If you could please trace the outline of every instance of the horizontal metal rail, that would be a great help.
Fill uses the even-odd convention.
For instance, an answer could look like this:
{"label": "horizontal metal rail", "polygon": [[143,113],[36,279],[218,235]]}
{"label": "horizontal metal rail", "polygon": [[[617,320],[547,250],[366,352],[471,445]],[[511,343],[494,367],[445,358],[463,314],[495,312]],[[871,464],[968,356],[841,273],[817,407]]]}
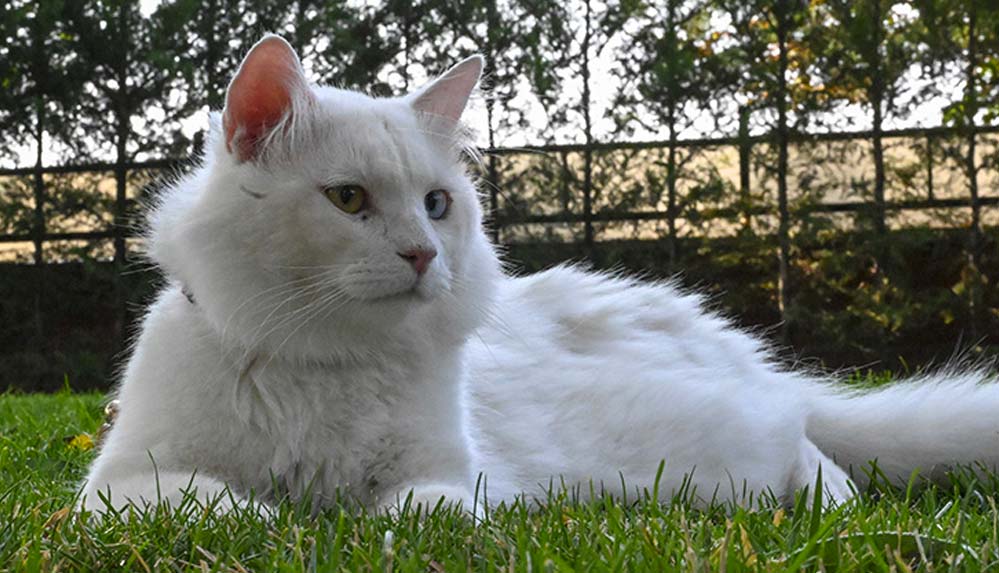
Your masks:
{"label": "horizontal metal rail", "polygon": [[[193,159],[166,158],[124,163],[102,162],[35,167],[0,168],[0,176],[25,176],[37,174],[63,174],[112,171],[123,167],[128,170],[178,168],[197,161]],[[500,156],[522,154],[597,151],[632,150],[667,148],[671,145],[667,139],[630,142],[601,142],[590,144],[565,144],[529,145],[516,147],[484,148],[479,151],[483,154]],[[708,138],[692,138],[680,139],[675,142],[676,147],[716,147],[769,143],[775,136],[771,134],[760,134],[747,137],[731,136]],[[790,141],[800,143],[832,141],[865,140],[875,136],[872,130],[858,131],[826,132],[815,133],[793,132],[789,134]],[[880,131],[881,138],[962,136],[970,132],[968,128],[942,127],[909,128]],[[999,125],[987,126],[975,126],[970,131],[977,134],[990,134],[999,133]]]}
{"label": "horizontal metal rail", "polygon": [[[505,226],[535,224],[582,223],[584,219],[583,213],[561,212],[560,213],[519,216],[500,216],[493,223]],[[886,210],[893,211],[940,209],[951,209],[971,206],[968,199],[934,199],[932,200],[913,200],[886,203]],[[665,211],[595,211],[590,219],[595,222],[624,222],[665,220],[670,215]],[[829,213],[862,212],[873,209],[874,205],[869,202],[856,201],[814,204],[791,210],[793,215],[805,215],[817,213]],[[88,232],[65,232],[47,233],[40,237],[43,242],[78,240],[113,240],[118,234],[111,228]],[[729,217],[772,214],[775,210],[765,207],[756,206],[746,209],[739,209],[729,207],[711,210],[711,219],[719,219]],[[30,234],[0,234],[0,243],[32,242],[37,238]],[[980,206],[999,206],[999,197],[983,197],[977,201]],[[122,230],[123,235],[128,238],[139,238],[141,234],[132,229]]]}
{"label": "horizontal metal rail", "polygon": [[[496,223],[503,225],[560,223],[580,223],[584,221],[583,214],[570,212],[507,217],[502,215],[498,217]],[[885,203],[886,210],[891,211],[942,209],[948,209],[972,206],[969,199],[929,199],[893,202]],[[874,204],[870,202],[856,201],[813,204],[791,210],[791,215],[805,215],[820,213],[864,212],[874,208]],[[665,211],[595,211],[590,218],[593,222],[638,221],[666,220],[670,215]],[[775,213],[775,209],[757,206],[746,208],[734,208],[728,207],[711,210],[711,219],[749,215],[762,215]],[[983,197],[978,200],[980,206],[992,206],[999,205],[999,197]]]}

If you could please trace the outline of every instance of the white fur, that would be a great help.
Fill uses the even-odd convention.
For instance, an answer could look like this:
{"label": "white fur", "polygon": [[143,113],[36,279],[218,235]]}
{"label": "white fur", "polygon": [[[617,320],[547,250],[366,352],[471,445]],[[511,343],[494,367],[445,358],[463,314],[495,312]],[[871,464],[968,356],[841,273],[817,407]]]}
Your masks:
{"label": "white fur", "polygon": [[[338,491],[368,505],[390,504],[416,486],[426,501],[435,493],[468,501],[468,447],[462,429],[459,386],[464,376],[464,340],[483,319],[500,271],[490,243],[480,229],[481,213],[476,191],[465,173],[458,126],[416,113],[407,99],[376,99],[333,88],[313,87],[307,104],[297,105],[259,162],[240,161],[227,149],[216,115],[204,165],[171,186],[151,216],[150,254],[173,281],[150,308],[118,393],[122,412],[87,477],[83,506],[103,508],[102,493],[115,505],[177,499],[195,471],[199,495],[210,498],[227,484],[237,495],[254,491],[262,500],[274,497],[273,485],[297,498],[307,493],[322,503]],[[361,216],[339,211],[320,190],[325,184],[364,184],[373,206]],[[422,204],[426,192],[446,188],[454,199],[446,219],[429,220]],[[421,277],[397,253],[416,247],[432,247],[439,253]],[[194,295],[195,305],[185,298],[182,287]]]}
{"label": "white fur", "polygon": [[[918,467],[927,472],[952,462],[999,464],[999,385],[979,385],[984,375],[966,374],[909,383],[865,395],[844,394],[828,381],[778,368],[756,340],[703,309],[700,299],[671,287],[564,267],[523,278],[505,276],[481,226],[479,201],[462,163],[460,127],[414,110],[409,99],[379,99],[326,87],[311,87],[269,141],[260,161],[238,161],[226,147],[216,116],[204,164],[172,186],[151,215],[150,254],[171,280],[150,309],[119,389],[120,415],[84,484],[84,507],[102,509],[102,492],[116,505],[178,499],[190,485],[202,499],[230,490],[272,501],[281,492],[327,504],[338,491],[372,507],[391,505],[412,491],[416,501],[433,504],[440,497],[469,504],[480,471],[491,503],[542,493],[552,483],[623,494],[653,488],[659,463],[665,460],[659,495],[669,497],[686,483],[693,499],[746,501],[765,492],[784,498],[814,483],[821,466],[826,494],[841,502],[853,493],[845,468],[877,457],[888,474],[903,481]],[[363,183],[375,206],[364,219],[338,211],[319,190],[325,184]],[[455,202],[446,218],[433,222],[423,210],[422,197],[436,187],[449,190]],[[421,278],[397,253],[416,246],[432,246],[440,253]]]}
{"label": "white fur", "polygon": [[903,484],[917,468],[929,476],[955,464],[999,464],[999,387],[980,373],[946,374],[903,383],[870,393],[848,392],[832,382],[777,367],[758,341],[704,310],[699,297],[683,294],[668,284],[652,284],[560,266],[539,275],[502,281],[495,320],[469,342],[470,374],[467,399],[474,445],[473,466],[487,476],[489,500],[509,500],[522,493],[543,498],[554,476],[555,485],[579,486],[584,497],[593,488],[620,495],[654,489],[659,460],[666,460],[658,491],[665,500],[683,489],[693,500],[750,502],[750,494],[769,493],[787,501],[798,490],[815,483],[820,465],[827,494],[837,501],[852,495],[845,467],[859,480],[872,459],[889,478]]}

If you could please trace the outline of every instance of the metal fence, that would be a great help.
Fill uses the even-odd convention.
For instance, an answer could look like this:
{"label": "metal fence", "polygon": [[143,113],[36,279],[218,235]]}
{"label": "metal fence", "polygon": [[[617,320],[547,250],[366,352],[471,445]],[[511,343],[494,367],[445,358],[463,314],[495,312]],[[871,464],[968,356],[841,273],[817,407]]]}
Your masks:
{"label": "metal fence", "polygon": [[[581,238],[588,248],[598,239],[592,227],[598,223],[649,221],[674,221],[682,216],[674,209],[634,209],[602,208],[591,201],[579,201],[579,209],[531,209],[530,200],[544,197],[529,190],[520,200],[503,200],[503,196],[517,195],[518,189],[502,189],[503,181],[508,179],[503,161],[519,157],[557,159],[562,181],[585,180],[572,174],[575,169],[564,160],[567,155],[593,155],[611,152],[685,150],[732,149],[738,157],[737,183],[731,185],[740,206],[713,211],[705,215],[706,219],[776,215],[787,220],[788,228],[794,219],[816,213],[916,211],[965,207],[973,209],[996,205],[999,197],[991,181],[983,191],[970,192],[964,197],[943,197],[938,189],[939,179],[934,177],[935,167],[944,157],[934,158],[933,151],[942,140],[999,134],[999,126],[978,126],[970,129],[944,127],[885,130],[879,135],[886,140],[900,139],[921,140],[928,156],[920,159],[925,166],[925,187],[921,196],[894,200],[882,196],[869,199],[836,200],[811,203],[796,210],[783,213],[748,199],[754,191],[751,181],[755,178],[752,155],[756,147],[774,145],[773,135],[763,135],[652,141],[530,146],[481,150],[485,158],[481,176],[490,199],[490,228],[500,243],[506,228],[522,225],[579,224],[584,228]],[[109,240],[114,242],[114,260],[125,260],[127,252],[125,240],[134,236],[134,227],[128,219],[136,198],[153,186],[161,173],[185,168],[192,163],[187,159],[157,159],[147,161],[46,166],[41,164],[22,168],[0,168],[0,178],[31,178],[34,215],[30,231],[0,232],[0,244],[29,243],[33,245],[32,259],[35,264],[45,263],[44,246],[48,242]],[[44,205],[51,200],[47,191],[46,176],[99,174],[116,185],[110,204],[112,222],[103,228],[83,230],[50,230]],[[865,143],[871,139],[873,131],[791,134],[789,144],[810,145],[829,142]],[[985,152],[974,170],[999,170],[997,155]],[[581,197],[595,194],[596,189],[580,186],[575,190]],[[137,172],[145,174],[137,186],[129,179]],[[137,193],[130,194],[130,187],[137,187]]]}
{"label": "metal fence", "polygon": [[[966,255],[974,262],[982,256],[982,230],[999,223],[989,208],[999,203],[999,125],[969,129],[942,128],[789,135],[784,141],[772,135],[751,136],[745,128],[735,137],[582,145],[561,145],[485,150],[481,174],[482,189],[488,194],[491,231],[499,244],[572,243],[591,259],[600,243],[625,239],[664,244],[668,270],[674,273],[678,246],[684,239],[721,240],[726,236],[750,233],[772,242],[776,262],[775,295],[782,323],[788,310],[788,268],[802,224],[821,219],[843,232],[863,227],[877,236],[906,226],[929,225],[952,228],[967,235]],[[8,215],[0,236],[0,253],[11,263],[49,264],[88,256],[115,264],[115,336],[121,340],[127,323],[126,300],[119,278],[126,269],[135,233],[132,220],[137,200],[153,191],[163,174],[190,166],[188,160],[162,160],[0,169],[0,198],[8,204]],[[77,214],[71,206],[56,214],[49,208],[63,200],[61,189],[100,194],[105,199]],[[878,192],[869,151],[873,137],[881,137],[886,149],[882,171],[887,173]],[[789,191],[781,194],[774,184],[776,158],[782,144],[789,153]],[[971,291],[968,304],[982,306]]]}

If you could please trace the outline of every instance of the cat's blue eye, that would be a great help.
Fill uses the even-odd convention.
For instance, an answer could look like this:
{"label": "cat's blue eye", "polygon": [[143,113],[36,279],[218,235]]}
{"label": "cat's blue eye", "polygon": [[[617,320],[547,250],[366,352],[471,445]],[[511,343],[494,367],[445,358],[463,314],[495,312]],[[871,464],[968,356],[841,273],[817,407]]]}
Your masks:
{"label": "cat's blue eye", "polygon": [[442,189],[437,189],[431,191],[425,195],[424,202],[425,208],[430,218],[436,220],[441,219],[447,214],[452,200],[450,194],[446,191]]}

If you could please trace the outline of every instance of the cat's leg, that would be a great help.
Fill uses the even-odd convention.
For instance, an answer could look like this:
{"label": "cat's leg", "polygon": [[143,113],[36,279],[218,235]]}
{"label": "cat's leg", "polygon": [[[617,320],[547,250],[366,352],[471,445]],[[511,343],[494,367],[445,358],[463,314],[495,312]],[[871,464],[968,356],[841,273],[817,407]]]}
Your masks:
{"label": "cat's leg", "polygon": [[432,424],[423,423],[412,432],[421,431],[420,439],[409,444],[405,451],[388,453],[397,462],[392,464],[399,472],[386,471],[378,478],[385,486],[373,492],[375,505],[378,509],[395,512],[403,508],[408,501],[411,509],[421,505],[424,511],[430,511],[440,503],[447,506],[460,506],[470,510],[473,502],[467,444],[457,425],[444,423]]}
{"label": "cat's leg", "polygon": [[469,511],[472,507],[472,496],[468,489],[462,485],[441,483],[424,483],[406,487],[384,496],[378,501],[379,508],[390,513],[396,513],[408,504],[413,509],[420,507],[424,511],[431,511],[439,504],[446,506],[460,506]]}
{"label": "cat's leg", "polygon": [[192,497],[206,507],[212,507],[215,511],[225,513],[238,506],[245,504],[244,500],[231,492],[223,482],[210,477],[199,475],[195,472],[165,471],[124,474],[102,479],[96,476],[87,482],[81,494],[80,503],[81,508],[92,512],[101,513],[109,511],[119,511],[130,505],[140,510],[165,503],[168,507],[176,508],[180,506],[186,497]]}
{"label": "cat's leg", "polygon": [[803,437],[798,450],[797,458],[792,467],[789,482],[790,490],[787,495],[793,496],[795,492],[808,488],[815,488],[821,469],[821,481],[824,492],[825,501],[837,505],[847,502],[855,496],[856,489],[846,472],[827,456],[807,437]]}
{"label": "cat's leg", "polygon": [[474,481],[471,476],[470,447],[464,427],[460,383],[465,375],[461,354],[435,361],[431,371],[422,375],[424,384],[413,383],[406,389],[407,395],[399,402],[400,409],[393,419],[393,438],[388,441],[375,466],[379,469],[372,477],[380,485],[371,492],[375,507],[381,510],[396,511],[402,508],[408,499],[410,507],[422,506],[424,510],[431,510],[441,502],[449,506],[459,505],[468,510],[472,509]]}
{"label": "cat's leg", "polygon": [[118,511],[130,505],[142,510],[164,503],[173,509],[181,506],[185,500],[192,498],[202,505],[220,513],[225,513],[237,507],[246,507],[249,501],[235,493],[222,481],[194,470],[180,470],[173,467],[164,467],[169,461],[169,456],[160,451],[159,462],[156,454],[148,450],[144,452],[118,444],[108,443],[93,465],[83,485],[79,502],[80,508],[102,514],[110,510]]}

